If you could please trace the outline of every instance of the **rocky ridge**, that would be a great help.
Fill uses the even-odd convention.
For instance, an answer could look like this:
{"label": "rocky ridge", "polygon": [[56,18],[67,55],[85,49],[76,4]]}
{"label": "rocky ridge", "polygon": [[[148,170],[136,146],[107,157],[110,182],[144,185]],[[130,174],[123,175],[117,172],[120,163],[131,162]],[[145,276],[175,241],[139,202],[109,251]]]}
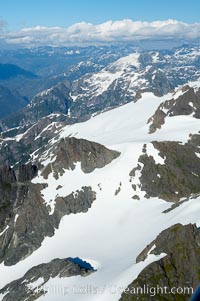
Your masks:
{"label": "rocky ridge", "polygon": [[55,259],[48,263],[38,265],[31,269],[21,278],[17,280],[10,283],[0,290],[0,294],[4,295],[2,301],[14,301],[12,300],[21,301],[32,301],[36,300],[40,297],[49,293],[50,289],[48,286],[48,281],[52,278],[62,278],[78,276],[86,277],[95,271],[93,270],[84,268],[80,265],[74,263],[70,260],[66,259]]}
{"label": "rocky ridge", "polygon": [[[151,146],[157,153],[158,160],[153,156],[149,152],[148,146],[144,145],[143,153],[138,160],[138,166],[130,172],[130,176],[132,183],[133,190],[135,191],[135,199],[137,196],[137,191],[138,189],[144,192],[145,197],[158,197],[167,201],[177,202],[184,198],[186,199],[193,195],[198,195],[200,192],[200,152],[199,148],[200,134],[191,135],[190,140],[184,144],[174,141],[152,142]],[[134,177],[139,173],[140,184],[134,184]]]}
{"label": "rocky ridge", "polygon": [[[191,224],[184,226],[180,224],[176,224],[160,233],[152,243],[138,255],[137,262],[144,261],[149,254],[158,255],[162,253],[166,253],[166,256],[159,260],[148,265],[130,285],[120,299],[120,301],[144,301],[155,300],[159,301],[164,300],[169,301],[176,300],[188,301],[193,292],[197,289],[200,279],[200,232],[196,225]],[[143,288],[149,286],[156,289],[151,294],[146,293],[135,294],[130,292],[137,292],[137,288]],[[163,293],[161,289],[156,291],[157,287],[162,288]],[[183,291],[186,286],[188,290]]]}
{"label": "rocky ridge", "polygon": [[76,191],[72,191],[70,194],[62,196],[57,195],[53,201],[55,204],[53,213],[43,198],[42,190],[46,187],[47,183],[41,184],[35,184],[31,182],[32,178],[37,176],[38,172],[43,174],[47,179],[50,172],[53,171],[55,177],[59,177],[63,173],[63,168],[68,169],[74,169],[77,162],[81,163],[83,171],[87,173],[91,172],[96,168],[102,168],[120,155],[119,153],[108,149],[101,145],[96,143],[81,139],[71,138],[66,138],[54,145],[55,153],[51,150],[56,159],[42,168],[42,163],[38,165],[40,170],[34,165],[28,164],[24,165],[20,165],[15,170],[7,166],[3,166],[0,170],[0,188],[2,192],[0,203],[1,228],[0,239],[1,248],[0,253],[0,262],[4,261],[5,265],[12,265],[25,258],[30,255],[33,251],[40,247],[43,240],[46,236],[53,236],[55,228],[58,228],[61,218],[65,215],[73,213],[87,212],[96,198],[96,194],[91,187],[81,187]]}
{"label": "rocky ridge", "polygon": [[165,122],[166,117],[171,117],[183,115],[191,115],[195,118],[199,119],[200,117],[200,90],[199,86],[195,86],[195,84],[192,84],[192,86],[187,85],[178,90],[174,95],[175,96],[171,99],[166,101],[160,105],[153,116],[149,119],[148,123],[150,124],[149,128],[149,132],[153,134],[156,130],[160,129]]}

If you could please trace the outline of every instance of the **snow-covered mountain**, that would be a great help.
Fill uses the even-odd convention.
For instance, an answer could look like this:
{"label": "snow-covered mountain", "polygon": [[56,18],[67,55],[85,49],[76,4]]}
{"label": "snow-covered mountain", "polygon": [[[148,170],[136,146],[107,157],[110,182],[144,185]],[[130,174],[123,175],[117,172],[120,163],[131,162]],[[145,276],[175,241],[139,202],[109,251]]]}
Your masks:
{"label": "snow-covered mountain", "polygon": [[[186,285],[195,290],[200,280],[199,272],[200,248],[200,220],[199,216],[200,204],[200,131],[199,127],[200,93],[198,47],[188,47],[167,51],[133,52],[119,59],[97,72],[85,75],[71,83],[67,81],[53,87],[35,96],[29,104],[20,113],[2,121],[2,131],[0,141],[0,159],[3,163],[0,169],[0,268],[2,276],[0,282],[0,300],[5,301],[60,300],[81,301],[117,301],[139,300],[138,296],[124,290],[141,285],[179,287]],[[165,299],[170,301],[179,296],[169,291]],[[186,301],[191,295],[191,291],[186,295],[181,295],[182,300]],[[147,295],[143,300],[149,300]]]}
{"label": "snow-covered mountain", "polygon": [[[37,124],[19,137],[2,139],[2,154],[6,155],[8,160],[13,151],[13,156],[19,145],[22,149],[32,139],[30,153],[25,162],[38,167],[37,177],[34,173],[20,167],[20,162],[16,162],[18,167],[15,173],[12,169],[2,171],[2,182],[8,182],[11,188],[6,193],[11,195],[13,201],[4,211],[0,237],[2,249],[1,256],[1,272],[5,275],[1,282],[1,287],[16,279],[23,277],[17,290],[17,300],[29,300],[34,293],[34,299],[55,300],[55,296],[61,300],[67,300],[62,288],[96,287],[105,292],[99,294],[87,293],[81,296],[81,300],[119,300],[122,292],[118,287],[126,288],[146,266],[165,257],[166,253],[153,254],[149,252],[144,261],[136,263],[136,258],[143,249],[156,238],[161,231],[177,223],[185,224],[196,223],[199,227],[199,186],[200,155],[199,148],[199,120],[190,115],[186,116],[181,115],[172,117],[156,133],[150,134],[148,121],[160,104],[172,98],[174,93],[159,97],[151,93],[145,92],[140,100],[100,114],[84,122],[66,126],[58,121],[41,128]],[[95,271],[86,277],[69,277],[75,274],[69,272],[61,277],[60,270],[53,272],[54,276],[38,273],[39,264],[46,264],[54,271],[55,267],[52,262],[55,258],[62,258],[78,257],[90,263]],[[14,283],[2,290],[1,300],[12,300]],[[69,300],[80,300],[80,296],[69,291],[67,296]],[[27,174],[26,178],[20,178],[20,174]],[[116,286],[116,294],[112,293]],[[42,286],[46,293],[42,293]],[[53,291],[59,287],[60,291]],[[15,161],[20,159],[19,154]],[[44,137],[46,142],[42,144]],[[22,285],[23,281],[28,285]]]}
{"label": "snow-covered mountain", "polygon": [[[82,47],[42,47],[19,49],[9,49],[11,50],[0,49],[0,61],[1,63],[17,65],[23,69],[29,70],[38,76],[31,78],[30,73],[26,76],[15,76],[17,70],[13,70],[12,74],[12,78],[8,78],[4,71],[0,67],[0,84],[12,90],[16,90],[21,95],[25,96],[30,100],[37,94],[46,89],[48,89],[66,79],[71,81],[77,79],[81,76],[85,75],[88,72],[96,72],[110,63],[134,51],[137,48],[131,45],[113,46],[109,46],[96,47],[94,46]],[[23,70],[18,69],[17,72],[21,74]]]}
{"label": "snow-covered mountain", "polygon": [[[199,47],[193,47],[179,48],[172,51],[146,51],[137,49],[127,55],[115,60],[103,68],[103,64],[98,64],[92,59],[88,61],[81,62],[71,67],[66,73],[58,75],[56,81],[62,80],[60,83],[36,95],[31,101],[29,105],[20,112],[3,120],[2,127],[5,129],[14,126],[23,126],[28,124],[32,124],[41,118],[47,116],[51,113],[63,113],[68,115],[69,123],[85,120],[97,113],[119,106],[132,101],[136,101],[140,99],[142,93],[147,92],[152,92],[156,95],[161,96],[173,91],[176,87],[185,85],[189,82],[198,80],[200,76],[200,52]],[[57,101],[52,106],[52,98],[56,97]],[[60,102],[57,96],[60,95]],[[63,110],[63,102],[65,107]]]}
{"label": "snow-covered mountain", "polygon": [[88,75],[84,77],[72,84],[71,96],[74,101],[86,101],[91,105],[95,106],[96,100],[103,101],[104,98],[110,103],[118,100],[118,104],[121,102],[125,103],[133,100],[137,100],[142,91],[146,91],[153,92],[158,95],[164,95],[179,85],[183,85],[189,81],[193,81],[199,78],[200,74],[199,69],[199,61],[200,53],[199,48],[193,48],[187,51],[183,48],[175,51],[169,54],[164,54],[154,51],[145,52],[141,51],[135,52],[127,56],[120,59],[106,67],[98,73],[92,75]]}

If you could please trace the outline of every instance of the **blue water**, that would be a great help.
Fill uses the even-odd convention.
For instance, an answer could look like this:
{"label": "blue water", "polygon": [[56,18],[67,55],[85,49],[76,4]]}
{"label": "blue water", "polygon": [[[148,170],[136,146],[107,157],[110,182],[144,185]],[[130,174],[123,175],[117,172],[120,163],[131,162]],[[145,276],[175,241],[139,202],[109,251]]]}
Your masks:
{"label": "blue water", "polygon": [[79,265],[80,267],[85,269],[88,270],[93,270],[94,272],[94,269],[91,265],[91,264],[85,261],[84,261],[78,257],[72,258],[73,257],[70,257],[66,258],[66,259],[74,263]]}
{"label": "blue water", "polygon": [[194,294],[190,300],[191,301],[200,301],[200,285],[199,287]]}

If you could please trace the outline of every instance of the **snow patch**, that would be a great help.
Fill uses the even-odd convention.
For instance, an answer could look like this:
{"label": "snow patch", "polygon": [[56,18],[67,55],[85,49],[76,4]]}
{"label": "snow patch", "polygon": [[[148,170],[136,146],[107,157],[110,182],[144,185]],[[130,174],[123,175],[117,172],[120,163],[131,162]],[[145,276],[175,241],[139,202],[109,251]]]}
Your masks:
{"label": "snow patch", "polygon": [[154,159],[156,164],[159,164],[164,165],[165,163],[165,159],[161,157],[159,152],[154,146],[152,143],[148,143],[150,144],[147,144],[147,154],[148,156],[152,156]]}
{"label": "snow patch", "polygon": [[5,229],[0,233],[0,236],[2,236],[9,228],[8,224]]}

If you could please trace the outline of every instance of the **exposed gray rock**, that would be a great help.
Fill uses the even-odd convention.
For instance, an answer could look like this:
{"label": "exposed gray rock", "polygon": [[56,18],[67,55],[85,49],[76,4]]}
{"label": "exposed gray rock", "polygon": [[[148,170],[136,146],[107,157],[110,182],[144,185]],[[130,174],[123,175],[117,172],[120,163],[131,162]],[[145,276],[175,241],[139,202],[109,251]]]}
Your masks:
{"label": "exposed gray rock", "polygon": [[40,246],[45,236],[53,236],[54,232],[54,226],[49,219],[49,214],[48,210],[45,205],[40,193],[42,186],[40,185],[32,185],[27,183],[27,185],[22,184],[17,186],[21,188],[22,193],[14,199],[11,213],[11,217],[7,223],[7,229],[0,237],[0,262],[4,262],[5,265],[12,265],[25,258],[28,256]]}
{"label": "exposed gray rock", "polygon": [[[156,246],[151,252],[151,254],[159,255],[159,254],[164,253],[168,255],[161,259],[148,265],[128,287],[125,293],[122,294],[120,301],[147,301],[152,300],[161,301],[165,300],[166,301],[188,301],[192,293],[192,290],[196,290],[199,284],[200,278],[200,232],[195,225],[191,225],[191,224],[184,226],[177,224],[162,232],[151,244]],[[149,294],[131,294],[131,292],[137,291],[137,288],[144,288],[145,286],[151,288],[166,288],[167,293],[162,294],[161,290],[157,291],[154,296]],[[145,259],[150,248],[146,248],[137,258],[137,262]],[[185,288],[187,287],[191,289],[181,294],[176,291],[171,294],[171,288]]]}
{"label": "exposed gray rock", "polygon": [[18,171],[17,178],[18,182],[23,182],[30,181],[35,177],[37,176],[38,170],[37,166],[35,165],[33,165],[30,163],[26,164],[26,165],[24,164],[19,166]]}
{"label": "exposed gray rock", "polygon": [[53,162],[48,164],[42,171],[42,175],[46,178],[48,177],[49,173],[53,172],[55,177],[58,178],[58,175],[64,173],[64,169],[69,169],[74,170],[76,163],[80,161],[83,172],[88,173],[92,172],[96,168],[101,168],[110,163],[120,155],[120,153],[116,151],[111,150],[100,144],[83,139],[79,139],[72,137],[63,138],[56,143],[50,150],[51,158]]}
{"label": "exposed gray rock", "polygon": [[5,166],[0,166],[0,182],[1,184],[6,183],[14,183],[16,182],[16,178],[14,170],[11,168],[9,167],[11,166],[3,165]]}
{"label": "exposed gray rock", "polygon": [[[25,164],[31,160],[32,160],[31,154],[34,153],[35,157],[40,155],[49,147],[49,143],[52,138],[56,138],[62,128],[66,124],[62,122],[66,117],[62,114],[53,114],[40,120],[32,126],[28,128],[19,127],[16,132],[16,129],[10,130],[1,134],[2,140],[0,139],[1,144],[0,151],[0,161],[4,162],[4,164],[10,165],[16,168],[21,164]],[[19,135],[19,140],[14,136]],[[25,131],[24,135],[22,133]],[[11,139],[4,139],[9,138]]]}
{"label": "exposed gray rock", "polygon": [[[58,130],[59,125],[61,126],[62,123],[63,127],[66,123],[66,120],[68,120],[66,114],[60,113],[54,113],[39,119],[36,123],[32,124],[34,125],[26,124],[23,126],[16,127],[12,128],[5,128],[0,134],[1,138],[12,138],[14,139],[16,135],[23,134],[23,136],[18,140],[31,138],[35,139],[38,135],[40,135],[43,130],[47,133],[49,131],[48,136],[49,138],[50,134],[49,128],[48,130],[48,125],[53,124]],[[3,124],[0,123],[3,127]]]}
{"label": "exposed gray rock", "polygon": [[28,165],[18,167],[20,168],[16,172],[7,165],[0,167],[0,233],[5,228],[7,224],[14,215],[14,206],[23,199],[25,194],[26,194],[27,188],[24,184],[18,182],[24,182],[21,180],[27,181],[31,180],[37,173],[37,167],[30,164],[26,164]]}
{"label": "exposed gray rock", "polygon": [[92,204],[96,199],[96,192],[92,191],[91,187],[85,187],[82,187],[82,190],[78,190],[74,193],[72,193],[66,197],[57,197],[55,200],[56,203],[54,213],[52,216],[52,219],[54,222],[55,227],[58,228],[61,218],[65,215],[74,214],[82,212],[86,212],[91,208]]}
{"label": "exposed gray rock", "polygon": [[[165,158],[165,164],[156,163],[153,157],[145,153],[139,157],[139,163],[137,167],[131,171],[130,176],[134,177],[136,170],[140,170],[141,174],[140,181],[140,186],[141,190],[146,192],[146,197],[158,197],[168,201],[179,201],[182,197],[187,198],[194,194],[200,193],[200,159],[198,155],[199,149],[191,139],[188,143],[184,144],[177,142],[172,142],[168,141],[164,142],[152,142],[153,146],[159,151],[159,155],[163,158]],[[197,134],[195,140],[197,145]]]}
{"label": "exposed gray rock", "polygon": [[69,95],[69,82],[66,81],[55,86],[35,96],[27,106],[18,113],[9,116],[2,121],[2,128],[6,129],[7,128],[12,128],[20,126],[27,126],[33,124],[42,118],[47,116],[53,113],[62,113],[67,114],[69,106],[71,101]]}
{"label": "exposed gray rock", "polygon": [[36,266],[31,269],[21,278],[10,283],[0,290],[0,294],[4,294],[2,301],[32,301],[36,300],[40,297],[46,295],[48,292],[48,281],[52,278],[58,277],[63,278],[75,276],[81,276],[85,277],[89,275],[95,271],[93,270],[89,270],[80,266],[80,265],[76,264],[69,260],[65,259],[55,259],[50,262]]}
{"label": "exposed gray rock", "polygon": [[165,123],[165,119],[168,115],[170,117],[182,115],[189,115],[193,114],[194,119],[195,118],[200,118],[200,89],[195,89],[187,85],[188,86],[185,86],[180,90],[181,94],[180,96],[176,98],[176,97],[166,101],[161,104],[158,108],[153,116],[149,119],[148,123],[150,123],[149,132],[152,133],[161,128],[161,126]]}
{"label": "exposed gray rock", "polygon": [[[0,262],[3,262],[7,265],[12,265],[25,258],[41,246],[42,242],[46,236],[50,237],[54,235],[54,230],[59,227],[60,220],[65,215],[73,213],[87,212],[96,198],[96,194],[91,187],[80,187],[78,191],[73,191],[68,195],[51,200],[55,203],[54,212],[50,214],[51,208],[44,201],[41,190],[48,184],[35,184],[31,183],[32,178],[36,176],[39,168],[29,163],[24,165],[20,165],[15,171],[8,166],[0,168],[0,179],[2,179],[2,185],[0,182],[0,192],[2,188],[2,200],[0,200],[0,230],[5,231],[0,237]],[[57,177],[64,172],[65,169],[74,169],[77,162],[80,162],[82,170],[86,173],[92,172],[96,168],[102,168],[120,155],[120,153],[108,149],[102,145],[82,139],[70,138],[58,140],[53,146],[46,146],[51,155],[55,156],[55,160],[43,168],[41,164],[37,164],[42,171],[42,175],[47,178],[52,171],[55,177]]]}
{"label": "exposed gray rock", "polygon": [[15,203],[18,198],[21,198],[25,191],[25,187],[23,186],[7,183],[1,183],[0,186],[0,233],[6,228],[7,224],[14,215],[13,209]]}
{"label": "exposed gray rock", "polygon": [[153,241],[148,245],[146,247],[137,257],[136,259],[136,263],[138,263],[145,260],[147,257],[149,253],[149,251],[151,255],[152,251],[151,253],[150,251],[152,248],[155,244],[156,240]]}
{"label": "exposed gray rock", "polygon": [[[12,265],[22,260],[34,252],[38,248],[40,247],[42,242],[46,236],[53,237],[55,228],[58,228],[61,218],[65,215],[73,213],[87,212],[96,198],[96,195],[90,187],[85,187],[65,197],[59,197],[54,201],[56,202],[54,214],[49,215],[49,209],[46,205],[41,195],[41,189],[44,188],[43,185],[27,183],[27,184],[21,186],[21,195],[14,195],[15,199],[13,201],[12,206],[9,207],[9,221],[6,223],[8,228],[0,237],[0,262],[4,262],[5,265]],[[18,188],[18,192],[20,188]],[[4,222],[5,224],[5,217]]]}
{"label": "exposed gray rock", "polygon": [[[60,168],[60,173],[65,168],[69,169],[70,168],[74,169],[75,164],[79,161],[81,162],[81,166],[84,172],[90,172],[96,168],[102,167],[109,163],[120,154],[118,152],[109,150],[97,143],[87,141],[83,139],[67,138],[59,140],[59,134],[65,125],[65,117],[61,114],[54,114],[47,117],[43,118],[31,127],[22,135],[19,134],[19,139],[14,138],[6,139],[2,138],[0,150],[0,160],[6,164],[12,166],[16,169],[20,166],[31,162],[39,168],[41,168],[40,163],[44,153],[49,153],[49,156],[58,157],[55,163],[55,174],[57,174]],[[51,166],[45,169],[44,174],[50,172]],[[53,145],[49,142],[54,139]],[[8,131],[6,136],[9,136]],[[60,158],[61,162],[58,162]]]}

